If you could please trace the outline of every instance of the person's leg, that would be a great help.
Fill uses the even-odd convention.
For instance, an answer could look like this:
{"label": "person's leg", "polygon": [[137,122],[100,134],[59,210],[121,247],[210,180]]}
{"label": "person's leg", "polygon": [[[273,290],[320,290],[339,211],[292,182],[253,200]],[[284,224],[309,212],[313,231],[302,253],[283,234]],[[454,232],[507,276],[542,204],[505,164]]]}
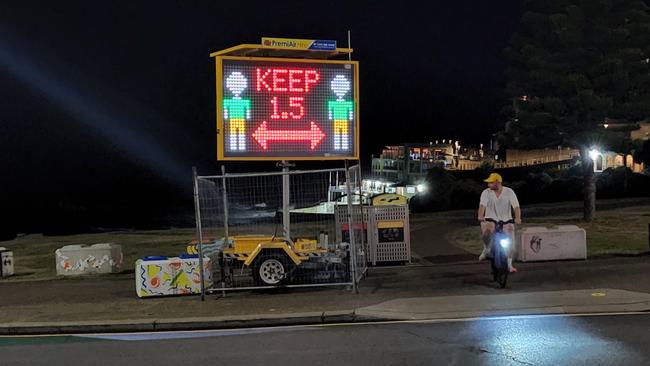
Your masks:
{"label": "person's leg", "polygon": [[246,150],[245,143],[245,119],[241,119],[237,121],[238,139],[238,149],[242,151]]}
{"label": "person's leg", "polygon": [[480,225],[483,243],[484,247],[483,251],[479,257],[479,260],[484,260],[489,252],[490,243],[492,239],[492,235],[495,229],[495,224],[491,222],[481,222],[481,225]]}
{"label": "person's leg", "polygon": [[344,123],[340,120],[335,120],[334,123],[334,149],[337,150],[341,150],[342,146],[342,123]]}
{"label": "person's leg", "polygon": [[348,122],[346,121],[342,123],[341,134],[341,149],[344,150],[348,150],[349,148],[349,139]]}
{"label": "person's leg", "polygon": [[228,120],[229,136],[230,150],[233,151],[237,150],[237,130],[236,125],[233,121],[232,118],[229,122]]}
{"label": "person's leg", "polygon": [[508,224],[504,226],[504,232],[509,236],[511,240],[511,244],[508,250],[508,265],[510,272],[517,272],[517,269],[512,265],[514,253],[515,253],[515,225],[513,224]]}

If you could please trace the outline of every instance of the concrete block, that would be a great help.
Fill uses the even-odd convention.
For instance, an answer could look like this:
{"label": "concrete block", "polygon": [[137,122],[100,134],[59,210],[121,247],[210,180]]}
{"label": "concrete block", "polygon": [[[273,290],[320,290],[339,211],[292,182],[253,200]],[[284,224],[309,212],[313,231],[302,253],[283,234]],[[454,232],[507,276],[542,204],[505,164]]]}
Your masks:
{"label": "concrete block", "polygon": [[60,248],[55,251],[57,275],[77,275],[99,273],[116,273],[121,270],[123,262],[123,255],[121,246],[113,243],[101,243],[88,246],[86,245],[70,245]]}
{"label": "concrete block", "polygon": [[0,247],[0,277],[6,277],[10,276],[14,274],[14,256],[12,251],[4,247]]}
{"label": "concrete block", "polygon": [[539,261],[556,260],[579,259],[587,259],[586,231],[574,225],[563,225],[554,228],[538,227],[530,227],[525,229],[520,232],[518,244],[518,256],[520,261]]}

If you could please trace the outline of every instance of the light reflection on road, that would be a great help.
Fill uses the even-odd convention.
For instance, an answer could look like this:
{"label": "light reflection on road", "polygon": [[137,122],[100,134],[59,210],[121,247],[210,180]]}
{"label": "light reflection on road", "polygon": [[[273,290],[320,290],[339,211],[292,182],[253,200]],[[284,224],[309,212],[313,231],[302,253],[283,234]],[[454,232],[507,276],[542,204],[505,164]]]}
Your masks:
{"label": "light reflection on road", "polygon": [[589,326],[581,317],[558,317],[520,318],[489,319],[472,322],[469,331],[478,340],[477,347],[483,352],[502,356],[516,362],[535,365],[544,364],[554,365],[565,364],[579,364],[593,362],[593,364],[618,364],[619,356],[624,355],[631,356],[635,352],[617,340],[600,335],[599,328]]}

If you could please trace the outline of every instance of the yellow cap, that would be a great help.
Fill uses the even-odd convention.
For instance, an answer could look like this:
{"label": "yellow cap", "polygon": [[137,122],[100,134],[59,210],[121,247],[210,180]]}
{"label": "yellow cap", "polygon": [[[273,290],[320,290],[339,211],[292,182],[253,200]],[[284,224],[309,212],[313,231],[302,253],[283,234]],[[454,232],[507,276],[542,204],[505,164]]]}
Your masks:
{"label": "yellow cap", "polygon": [[502,183],[503,181],[503,180],[500,174],[496,173],[491,173],[488,178],[483,181],[489,183],[497,182]]}

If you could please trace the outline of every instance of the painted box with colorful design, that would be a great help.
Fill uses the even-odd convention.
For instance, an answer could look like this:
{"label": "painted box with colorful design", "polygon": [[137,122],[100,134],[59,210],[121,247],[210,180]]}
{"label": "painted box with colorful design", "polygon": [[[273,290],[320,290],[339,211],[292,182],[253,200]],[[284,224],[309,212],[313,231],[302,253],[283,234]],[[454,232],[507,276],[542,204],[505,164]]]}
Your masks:
{"label": "painted box with colorful design", "polygon": [[116,273],[121,271],[123,260],[123,253],[120,245],[112,243],[101,243],[88,246],[86,245],[69,245],[55,250],[56,266],[57,275],[77,275],[103,273]]}
{"label": "painted box with colorful design", "polygon": [[[200,283],[199,260],[198,255],[183,255],[179,257],[166,257],[162,256],[154,257],[147,257],[137,260],[135,266],[135,276],[136,292],[139,297],[149,297],[175,295],[198,294],[201,290]],[[209,257],[204,257],[203,264],[203,270],[206,288],[212,286],[212,264]]]}

